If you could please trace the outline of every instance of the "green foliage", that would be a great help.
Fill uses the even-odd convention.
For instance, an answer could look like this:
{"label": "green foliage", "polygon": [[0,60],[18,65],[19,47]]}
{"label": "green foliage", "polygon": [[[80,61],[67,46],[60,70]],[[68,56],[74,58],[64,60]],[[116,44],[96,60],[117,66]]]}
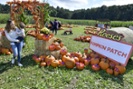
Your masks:
{"label": "green foliage", "polygon": [[19,21],[25,23],[23,24],[28,24],[29,22],[29,20],[28,15],[27,17],[24,11],[23,13],[18,16],[18,19]]}

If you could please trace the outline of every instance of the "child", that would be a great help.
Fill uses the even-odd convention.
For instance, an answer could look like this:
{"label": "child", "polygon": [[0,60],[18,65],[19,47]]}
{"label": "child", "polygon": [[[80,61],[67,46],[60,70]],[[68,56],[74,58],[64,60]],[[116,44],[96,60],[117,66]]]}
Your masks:
{"label": "child", "polygon": [[[25,32],[24,27],[25,29],[25,25],[22,21],[19,25],[19,28],[17,29],[16,30],[18,37],[16,38],[20,41],[23,41],[24,43]],[[25,45],[25,44],[26,43],[22,44]]]}

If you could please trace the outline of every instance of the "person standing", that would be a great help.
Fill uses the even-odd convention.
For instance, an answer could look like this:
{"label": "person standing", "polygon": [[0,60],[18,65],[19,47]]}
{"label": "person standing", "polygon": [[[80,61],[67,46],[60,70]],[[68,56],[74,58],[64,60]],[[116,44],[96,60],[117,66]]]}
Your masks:
{"label": "person standing", "polygon": [[54,26],[53,30],[55,31],[53,31],[55,34],[56,36],[57,32],[58,28],[59,28],[59,24],[56,18],[54,21],[54,25],[53,28]]}
{"label": "person standing", "polygon": [[17,59],[18,63],[18,66],[22,67],[23,65],[21,63],[21,53],[23,45],[23,41],[21,41],[18,39],[16,39],[20,36],[17,34],[18,29],[15,25],[14,21],[10,20],[8,20],[6,26],[5,27],[5,31],[4,29],[5,33],[5,34],[7,38],[10,42],[11,47],[13,51],[13,57],[11,61],[12,64],[16,63],[15,62],[16,57],[18,60]]}

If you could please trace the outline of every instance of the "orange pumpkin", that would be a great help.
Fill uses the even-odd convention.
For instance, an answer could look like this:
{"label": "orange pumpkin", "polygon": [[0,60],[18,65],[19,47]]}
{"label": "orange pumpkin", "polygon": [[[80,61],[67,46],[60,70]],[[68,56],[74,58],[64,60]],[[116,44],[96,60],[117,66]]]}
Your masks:
{"label": "orange pumpkin", "polygon": [[41,62],[41,60],[38,56],[35,60],[35,61],[37,64]]}
{"label": "orange pumpkin", "polygon": [[120,74],[118,73],[120,73],[118,68],[116,66],[114,69],[114,75],[116,76]]}
{"label": "orange pumpkin", "polygon": [[116,64],[112,61],[111,62],[110,60],[109,65],[111,68],[115,68]]}
{"label": "orange pumpkin", "polygon": [[97,71],[100,70],[100,66],[97,64],[95,64],[91,66],[93,70]]}
{"label": "orange pumpkin", "polygon": [[43,35],[42,39],[45,41],[48,41],[50,39],[49,36],[50,35]]}
{"label": "orange pumpkin", "polygon": [[59,67],[61,67],[65,66],[65,64],[62,60],[58,60],[59,62]]}
{"label": "orange pumpkin", "polygon": [[65,55],[62,57],[62,61],[65,62],[67,62],[65,61],[70,59],[70,57],[66,55]]}
{"label": "orange pumpkin", "polygon": [[74,55],[75,56],[79,58],[83,56],[82,55],[81,52],[77,51],[79,52],[75,52]]}
{"label": "orange pumpkin", "polygon": [[54,68],[59,66],[59,61],[57,60],[55,60],[51,62],[51,66],[54,67]]}
{"label": "orange pumpkin", "polygon": [[102,68],[100,69],[106,70],[109,66],[108,62],[105,60],[103,62],[102,60],[99,64],[99,66]]}
{"label": "orange pumpkin", "polygon": [[49,67],[50,63],[51,65],[51,62],[55,60],[55,57],[51,55],[48,55],[45,59],[45,61]]}
{"label": "orange pumpkin", "polygon": [[56,49],[55,46],[56,45],[51,44],[49,47],[50,52],[51,51],[54,51]]}
{"label": "orange pumpkin", "polygon": [[84,57],[79,57],[79,61],[83,63],[84,63],[84,61],[86,58],[86,56],[82,56]]}
{"label": "orange pumpkin", "polygon": [[61,42],[60,45],[62,48],[64,46],[63,42]]}
{"label": "orange pumpkin", "polygon": [[66,55],[67,54],[67,50],[65,49],[61,49],[60,52],[61,55]]}
{"label": "orange pumpkin", "polygon": [[41,34],[37,34],[37,36],[36,36],[38,40],[42,40],[43,39],[43,35],[45,34],[39,33]]}
{"label": "orange pumpkin", "polygon": [[120,64],[119,64],[114,67],[117,68],[118,68],[120,74],[123,74],[126,70],[126,68]]}
{"label": "orange pumpkin", "polygon": [[61,49],[60,45],[56,46],[55,45],[55,50],[60,50]]}
{"label": "orange pumpkin", "polygon": [[85,66],[83,63],[77,62],[76,63],[76,68],[79,70],[83,70]]}
{"label": "orange pumpkin", "polygon": [[71,69],[75,67],[75,60],[73,58],[69,58],[69,59],[65,61],[65,64],[67,68]]}
{"label": "orange pumpkin", "polygon": [[88,66],[90,62],[90,60],[85,59],[84,62],[85,66]]}
{"label": "orange pumpkin", "polygon": [[46,66],[46,62],[41,62],[40,65],[42,67]]}
{"label": "orange pumpkin", "polygon": [[38,57],[40,58],[42,62],[44,62],[46,57],[45,55],[42,55]]}
{"label": "orange pumpkin", "polygon": [[113,73],[113,69],[111,68],[107,68],[106,71],[107,73],[112,75]]}
{"label": "orange pumpkin", "polygon": [[79,58],[77,57],[73,57],[75,61],[75,62],[79,62]]}
{"label": "orange pumpkin", "polygon": [[95,58],[91,58],[91,65],[98,64],[100,59],[101,58],[96,57]]}

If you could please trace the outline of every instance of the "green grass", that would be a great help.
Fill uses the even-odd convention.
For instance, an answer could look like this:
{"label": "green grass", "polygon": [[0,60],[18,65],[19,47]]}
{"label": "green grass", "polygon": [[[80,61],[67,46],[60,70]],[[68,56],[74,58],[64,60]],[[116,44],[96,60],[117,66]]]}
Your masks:
{"label": "green grass", "polygon": [[[23,50],[22,55],[22,64],[25,66],[21,68],[16,65],[12,66],[10,64],[11,59],[12,55],[0,55],[0,89],[132,89],[133,87],[133,60],[130,60],[126,68],[127,68],[126,72],[124,75],[120,75],[116,77],[112,75],[107,74],[104,70],[101,70],[96,72],[92,70],[90,66],[87,66],[84,70],[80,71],[79,71],[75,69],[68,69],[64,67],[60,68],[46,67],[38,67],[38,65],[32,60],[32,56],[34,53],[34,41],[35,41],[33,37],[28,36],[27,38],[28,42],[26,46]],[[68,36],[61,35],[63,32],[63,30],[58,31],[58,35],[57,33],[56,37],[62,39],[63,42],[68,49],[69,52],[74,52],[78,51],[83,52],[83,49],[89,47],[89,44],[75,41],[73,39],[78,36],[85,35],[83,32],[84,32],[84,28],[83,26],[80,26],[73,28],[73,35],[66,35]]]}

